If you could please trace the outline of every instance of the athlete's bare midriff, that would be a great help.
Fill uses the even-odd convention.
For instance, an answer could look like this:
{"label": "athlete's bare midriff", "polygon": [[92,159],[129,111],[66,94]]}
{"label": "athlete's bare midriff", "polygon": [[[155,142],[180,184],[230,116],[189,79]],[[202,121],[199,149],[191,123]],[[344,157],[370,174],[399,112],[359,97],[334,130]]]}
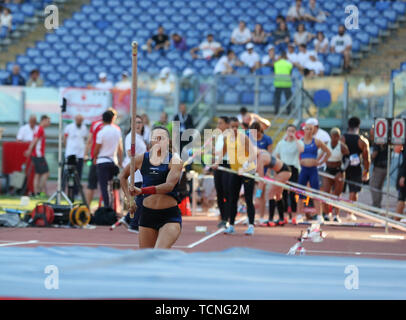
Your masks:
{"label": "athlete's bare midriff", "polygon": [[165,209],[177,206],[177,200],[171,196],[164,194],[154,194],[147,197],[143,200],[143,206],[147,208],[154,209]]}
{"label": "athlete's bare midriff", "polygon": [[317,159],[314,159],[309,158],[305,159],[301,159],[300,161],[300,165],[304,167],[313,167],[318,166],[318,162]]}

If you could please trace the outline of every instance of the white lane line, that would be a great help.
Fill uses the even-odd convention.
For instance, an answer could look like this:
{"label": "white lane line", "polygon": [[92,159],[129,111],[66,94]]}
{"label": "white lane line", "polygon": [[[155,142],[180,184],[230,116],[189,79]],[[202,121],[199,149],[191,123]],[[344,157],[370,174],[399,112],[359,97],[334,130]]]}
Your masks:
{"label": "white lane line", "polygon": [[[89,243],[83,242],[79,243],[71,242],[52,242],[44,241],[32,240],[36,242],[32,242],[33,243],[35,243],[39,245],[43,244],[56,245],[66,245],[70,246],[74,245],[81,246],[106,246],[113,247],[111,246],[118,247],[139,247],[139,245],[137,244],[125,244],[105,243]],[[172,246],[172,248],[187,248],[187,246]],[[21,242],[18,244],[27,244],[31,242]],[[0,240],[0,242],[10,242],[8,241]],[[0,246],[5,246],[2,244],[0,244]],[[4,245],[9,245],[8,243]]]}
{"label": "white lane line", "polygon": [[398,240],[404,240],[404,236],[394,235],[380,234],[376,234],[378,235],[370,235],[371,238],[381,239]]}
{"label": "white lane line", "polygon": [[28,244],[32,244],[40,242],[37,240],[31,240],[29,241],[12,242],[8,242],[0,244],[0,247],[10,246],[14,246]]}
{"label": "white lane line", "polygon": [[315,250],[306,250],[306,252],[312,253],[331,254],[336,254],[355,255],[369,255],[388,256],[397,256],[406,257],[406,253],[394,253],[374,252],[355,252],[341,251]]}
{"label": "white lane line", "polygon": [[[199,240],[187,246],[187,248],[192,248],[200,244],[217,235],[225,231],[225,229],[224,227],[217,230],[217,231],[211,234],[206,236]],[[235,222],[235,224],[238,224],[246,220],[246,218],[242,218]]]}

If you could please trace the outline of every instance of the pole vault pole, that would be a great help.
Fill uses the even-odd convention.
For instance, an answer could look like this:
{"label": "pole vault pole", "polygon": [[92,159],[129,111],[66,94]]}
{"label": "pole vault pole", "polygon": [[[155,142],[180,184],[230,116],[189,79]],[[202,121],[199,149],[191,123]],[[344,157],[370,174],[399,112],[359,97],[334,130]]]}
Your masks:
{"label": "pole vault pole", "polygon": [[[387,175],[386,179],[387,187],[387,194],[389,194],[390,190],[390,176],[391,158],[391,145],[392,144],[388,143],[388,151],[387,155],[388,159],[387,160]],[[388,219],[389,211],[389,196],[387,196],[386,199],[386,218]],[[385,224],[385,233],[388,233],[388,220],[387,220]]]}
{"label": "pole vault pole", "polygon": [[[130,172],[130,186],[134,186],[135,174],[135,161],[136,139],[136,123],[137,101],[137,65],[138,45],[135,40],[132,44],[132,76],[131,99],[131,141]],[[133,205],[135,201],[132,197],[130,200],[130,217],[134,219],[134,212],[132,212]]]}

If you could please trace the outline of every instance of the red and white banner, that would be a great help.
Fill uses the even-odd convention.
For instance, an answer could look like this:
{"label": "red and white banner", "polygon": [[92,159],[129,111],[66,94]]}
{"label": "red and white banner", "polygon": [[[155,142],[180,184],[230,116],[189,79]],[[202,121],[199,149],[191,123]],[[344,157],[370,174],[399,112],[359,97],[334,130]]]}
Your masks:
{"label": "red and white banner", "polygon": [[391,144],[404,144],[405,142],[405,119],[393,119],[392,124]]}
{"label": "red and white banner", "polygon": [[389,124],[387,119],[383,118],[377,118],[375,121],[374,140],[374,142],[378,144],[387,143],[388,141],[388,132]]}
{"label": "red and white banner", "polygon": [[84,118],[86,123],[90,123],[101,118],[101,116],[105,110],[112,106],[112,93],[108,90],[93,89],[75,88],[61,88],[60,91],[61,102],[64,96],[67,100],[67,106],[66,111],[63,115],[63,120],[73,120],[77,114],[81,114]]}

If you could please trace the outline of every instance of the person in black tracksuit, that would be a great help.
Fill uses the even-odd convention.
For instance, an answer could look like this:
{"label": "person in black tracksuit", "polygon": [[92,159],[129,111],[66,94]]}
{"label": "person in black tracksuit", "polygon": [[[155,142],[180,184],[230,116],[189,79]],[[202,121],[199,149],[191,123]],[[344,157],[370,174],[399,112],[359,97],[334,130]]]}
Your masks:
{"label": "person in black tracksuit", "polygon": [[[218,208],[220,212],[221,221],[218,225],[218,228],[226,227],[228,219],[228,210],[229,200],[230,178],[231,174],[227,172],[219,170],[214,170],[214,182],[217,195],[217,202]],[[226,116],[221,116],[218,120],[217,128],[223,132],[229,128],[229,118]],[[223,148],[223,135],[219,135],[217,139],[215,146],[215,152],[221,152]],[[223,167],[231,168],[230,167],[227,161],[227,155],[221,159],[217,159]]]}
{"label": "person in black tracksuit", "polygon": [[[342,135],[342,141],[348,146],[349,152],[349,164],[346,170],[346,178],[356,183],[361,184],[369,179],[370,156],[368,140],[359,134],[360,123],[360,119],[356,117],[351,117],[348,122],[348,132]],[[358,194],[361,190],[360,186],[349,183],[345,183],[348,185],[350,194],[349,199],[355,202],[358,201]],[[361,156],[362,160],[363,168],[361,166]],[[356,218],[351,214],[352,219]]]}

